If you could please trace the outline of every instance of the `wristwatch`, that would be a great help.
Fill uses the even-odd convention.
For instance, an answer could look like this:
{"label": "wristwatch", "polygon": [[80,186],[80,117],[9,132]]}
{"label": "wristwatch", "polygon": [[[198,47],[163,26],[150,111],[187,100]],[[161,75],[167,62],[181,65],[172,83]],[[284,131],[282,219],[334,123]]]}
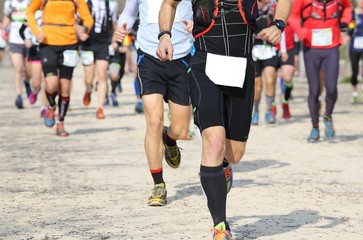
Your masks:
{"label": "wristwatch", "polygon": [[285,22],[284,21],[279,19],[275,19],[271,24],[271,26],[274,25],[281,31],[281,33],[283,32],[286,26]]}

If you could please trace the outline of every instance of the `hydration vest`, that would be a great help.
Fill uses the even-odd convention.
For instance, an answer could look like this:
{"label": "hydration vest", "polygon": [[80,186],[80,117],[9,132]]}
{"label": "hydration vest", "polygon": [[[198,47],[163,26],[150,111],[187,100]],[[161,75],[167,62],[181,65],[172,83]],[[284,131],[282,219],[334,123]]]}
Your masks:
{"label": "hydration vest", "polygon": [[[209,32],[210,30],[218,19],[238,9],[244,23],[248,25],[253,29],[255,29],[254,21],[258,16],[258,11],[257,4],[256,0],[236,0],[236,6],[231,6],[231,3],[227,4],[224,0],[192,0],[193,12],[193,18],[194,22],[193,35],[195,39]],[[219,10],[224,9],[223,15]]]}
{"label": "hydration vest", "polygon": [[324,21],[336,18],[341,18],[342,12],[343,7],[339,0],[313,0],[313,1],[304,7],[301,12],[301,18],[303,22],[303,23],[308,19],[310,18],[317,19]]}
{"label": "hydration vest", "polygon": [[[106,20],[105,18],[102,25],[102,30],[106,32],[112,29],[113,28],[113,24],[112,17],[110,13],[110,5],[109,1],[111,0],[105,0],[106,14]],[[93,8],[93,4],[92,0],[86,0],[87,4],[92,15],[94,18]]]}

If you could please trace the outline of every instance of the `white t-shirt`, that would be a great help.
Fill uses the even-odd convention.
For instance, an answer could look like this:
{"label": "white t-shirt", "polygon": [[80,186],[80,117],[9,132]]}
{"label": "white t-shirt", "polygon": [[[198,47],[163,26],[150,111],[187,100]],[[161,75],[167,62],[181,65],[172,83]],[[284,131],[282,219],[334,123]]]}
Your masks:
{"label": "white t-shirt", "polygon": [[24,42],[19,33],[19,31],[22,25],[26,20],[26,12],[29,2],[29,0],[6,0],[4,4],[4,14],[10,18],[11,19],[9,36],[9,43],[20,44],[24,44]]}
{"label": "white t-shirt", "polygon": [[[131,30],[139,12],[140,16],[140,24],[137,35],[137,46],[144,52],[157,58],[156,51],[159,41],[157,37],[159,33],[158,18],[161,5],[163,0],[127,0],[126,3],[125,8],[118,21],[118,26],[121,26],[125,23],[127,23],[127,29]],[[183,57],[190,53],[194,40],[193,36],[185,30],[185,26],[182,20],[192,21],[192,8],[190,0],[182,0],[177,8],[174,23],[172,29],[172,42],[174,49],[173,59],[178,59]]]}

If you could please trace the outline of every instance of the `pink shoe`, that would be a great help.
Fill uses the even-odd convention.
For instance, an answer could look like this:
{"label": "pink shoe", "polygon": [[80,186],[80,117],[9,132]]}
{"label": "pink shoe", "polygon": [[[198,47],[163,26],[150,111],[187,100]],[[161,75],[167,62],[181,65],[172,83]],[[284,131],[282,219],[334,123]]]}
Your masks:
{"label": "pink shoe", "polygon": [[40,115],[41,118],[45,118],[46,116],[47,110],[46,109],[42,109]]}
{"label": "pink shoe", "polygon": [[37,100],[37,93],[31,92],[29,96],[29,102],[31,105],[35,104],[35,103]]}

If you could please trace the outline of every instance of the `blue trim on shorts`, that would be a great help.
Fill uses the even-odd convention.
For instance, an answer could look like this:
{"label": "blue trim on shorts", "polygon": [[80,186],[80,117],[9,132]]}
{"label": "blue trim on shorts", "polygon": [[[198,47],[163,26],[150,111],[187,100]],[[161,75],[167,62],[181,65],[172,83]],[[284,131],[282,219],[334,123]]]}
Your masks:
{"label": "blue trim on shorts", "polygon": [[143,58],[144,58],[145,54],[140,55],[138,57],[137,64],[138,66]]}

